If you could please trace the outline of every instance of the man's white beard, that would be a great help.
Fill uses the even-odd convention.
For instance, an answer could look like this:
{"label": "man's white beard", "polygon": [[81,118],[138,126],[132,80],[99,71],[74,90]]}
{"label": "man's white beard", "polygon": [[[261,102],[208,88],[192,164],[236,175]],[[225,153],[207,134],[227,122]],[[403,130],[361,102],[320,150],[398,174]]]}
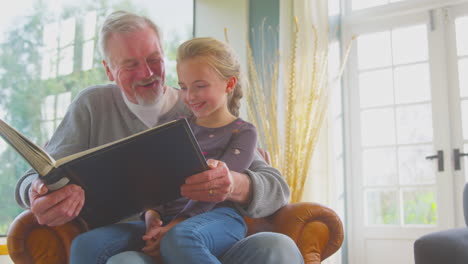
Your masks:
{"label": "man's white beard", "polygon": [[[135,93],[135,97],[138,104],[138,105],[143,106],[151,106],[155,105],[159,102],[161,101],[163,94],[162,92],[159,92],[151,89],[143,92],[144,94],[139,93]],[[162,90],[163,88],[161,87],[160,89]]]}
{"label": "man's white beard", "polygon": [[[162,79],[158,76],[152,75],[151,78],[147,79],[148,80],[141,81],[132,86],[135,96],[138,105],[143,106],[152,106],[157,104],[162,101],[162,97],[164,94],[164,87]],[[140,90],[138,93],[135,87],[138,86],[144,86],[153,82],[157,82],[159,87],[157,87],[154,89],[148,89]]]}

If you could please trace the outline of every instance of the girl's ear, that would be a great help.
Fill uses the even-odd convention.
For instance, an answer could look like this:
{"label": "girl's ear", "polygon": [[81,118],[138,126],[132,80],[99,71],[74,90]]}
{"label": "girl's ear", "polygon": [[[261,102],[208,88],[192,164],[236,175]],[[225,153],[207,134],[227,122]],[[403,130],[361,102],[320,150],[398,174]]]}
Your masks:
{"label": "girl's ear", "polygon": [[226,89],[226,93],[229,94],[233,91],[237,83],[237,78],[234,76],[232,76],[228,78],[227,83]]}

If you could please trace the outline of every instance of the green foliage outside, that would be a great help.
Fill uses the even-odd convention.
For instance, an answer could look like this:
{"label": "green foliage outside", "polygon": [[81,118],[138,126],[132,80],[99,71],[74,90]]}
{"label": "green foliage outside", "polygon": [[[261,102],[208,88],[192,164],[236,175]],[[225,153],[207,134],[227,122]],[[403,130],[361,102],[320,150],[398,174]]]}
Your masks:
{"label": "green foliage outside", "polygon": [[404,193],[404,224],[414,224],[421,225],[419,224],[429,225],[433,225],[437,224],[437,212],[436,201],[435,197],[434,192],[426,191],[413,191],[415,192]]}
{"label": "green foliage outside", "polygon": [[[142,7],[138,9],[133,6],[131,1],[125,0],[117,2],[110,0],[91,1],[67,8],[63,11],[60,19],[77,18],[74,58],[74,70],[72,74],[46,80],[41,80],[41,69],[43,46],[43,30],[45,25],[54,22],[50,13],[51,7],[47,6],[44,1],[39,1],[35,4],[34,13],[24,18],[6,33],[5,41],[0,44],[0,109],[5,112],[5,120],[30,139],[41,146],[48,140],[41,130],[41,106],[46,96],[59,94],[65,92],[71,92],[72,98],[83,89],[92,85],[108,83],[104,70],[101,64],[101,58],[96,47],[92,69],[87,71],[81,71],[81,56],[82,52],[80,28],[80,19],[86,12],[97,11],[97,26],[101,25],[104,18],[109,10],[123,9],[141,14],[145,14]],[[18,206],[14,199],[15,187],[17,181],[30,166],[9,146],[0,155],[1,164],[0,169],[0,195],[1,199],[0,208],[0,236],[6,233],[11,222],[23,209]],[[182,37],[175,35],[165,44],[166,57],[175,61],[175,51]],[[175,71],[175,65],[170,69],[166,69],[167,77],[167,85],[177,86],[177,79]],[[97,34],[94,45],[97,47]],[[186,36],[187,31],[181,34]]]}
{"label": "green foliage outside", "polygon": [[[421,190],[404,190],[402,204],[403,202],[403,225],[433,225],[437,224],[437,210],[435,194],[433,191]],[[367,205],[369,209],[368,222],[371,225],[400,225],[400,218],[398,202],[398,192],[392,191],[375,191],[368,193],[368,203]]]}
{"label": "green foliage outside", "polygon": [[374,191],[368,193],[368,200],[367,205],[369,209],[368,220],[368,224],[373,225],[382,225],[380,224],[389,225],[395,225],[399,223],[398,203],[396,199],[396,192],[390,191],[384,191],[380,192]]}

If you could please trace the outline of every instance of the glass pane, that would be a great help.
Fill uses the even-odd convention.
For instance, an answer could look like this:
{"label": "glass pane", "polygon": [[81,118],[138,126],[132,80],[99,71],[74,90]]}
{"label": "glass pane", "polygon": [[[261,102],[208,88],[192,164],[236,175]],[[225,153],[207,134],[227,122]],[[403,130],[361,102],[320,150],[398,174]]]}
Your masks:
{"label": "glass pane", "polygon": [[41,79],[44,80],[56,77],[57,54],[56,50],[52,50],[50,51],[46,51],[42,53],[41,75]]}
{"label": "glass pane", "polygon": [[46,140],[51,138],[53,133],[55,130],[55,121],[46,121],[41,123],[41,130],[42,134]]}
{"label": "glass pane", "polygon": [[468,59],[466,58],[464,59],[460,59],[458,62],[458,72],[459,82],[460,96],[464,97],[468,97]]}
{"label": "glass pane", "polygon": [[432,225],[435,225],[437,222],[437,214],[436,195],[434,189],[415,189],[411,190],[404,190],[403,193],[404,220],[404,224]]}
{"label": "glass pane", "polygon": [[352,3],[352,10],[356,10],[368,8],[377,6],[387,4],[388,0],[353,0]]}
{"label": "glass pane", "polygon": [[96,25],[96,12],[94,11],[87,13],[84,18],[84,25],[83,34],[84,40],[88,40],[93,38],[95,37]]}
{"label": "glass pane", "polygon": [[364,178],[365,180],[365,185],[369,186],[372,185],[388,185],[397,184],[397,173],[396,152],[396,148],[383,148],[381,149],[375,149],[365,150],[363,153],[362,165]]}
{"label": "glass pane", "polygon": [[401,64],[414,62],[425,61],[428,59],[428,49],[427,30],[426,25],[419,25],[410,27],[397,29],[393,30],[392,35],[392,39],[393,61],[394,64]]}
{"label": "glass pane", "polygon": [[381,32],[364,35],[360,36],[357,41],[358,61],[359,69],[366,69],[379,67],[390,66],[392,62],[391,53],[391,49],[390,32],[386,31],[387,32]]}
{"label": "glass pane", "polygon": [[[5,143],[7,142],[3,140],[3,137],[0,141],[0,155],[2,155],[2,154],[7,148],[8,147],[9,147],[8,143]],[[4,117],[6,116],[4,111],[0,108],[0,118],[2,119],[6,118]]]}
{"label": "glass pane", "polygon": [[43,104],[41,106],[41,118],[43,121],[48,120],[54,120],[55,118],[55,110],[54,112],[55,106],[55,95],[48,95],[50,96],[46,96],[43,100]]}
{"label": "glass pane", "polygon": [[433,137],[433,133],[432,116],[431,104],[422,104],[418,105],[402,106],[397,107],[396,111],[397,125],[397,136],[399,144],[406,144],[423,143],[432,142]]}
{"label": "glass pane", "polygon": [[427,156],[434,155],[436,152],[430,144],[425,146],[419,146],[399,147],[398,152],[398,167],[400,179],[400,184],[434,184],[436,181],[437,164],[437,160],[428,160],[424,158]]}
{"label": "glass pane", "polygon": [[65,115],[67,109],[71,102],[71,92],[66,92],[58,95],[57,96],[56,118],[59,119],[63,119],[63,118]]}
{"label": "glass pane", "polygon": [[6,143],[6,141],[2,139],[0,141],[0,154],[1,156],[3,152],[9,147],[8,143]]}
{"label": "glass pane", "polygon": [[462,100],[461,103],[461,110],[462,120],[463,138],[464,140],[468,140],[468,100]]}
{"label": "glass pane", "polygon": [[92,40],[85,42],[83,45],[82,65],[82,70],[85,71],[90,69],[93,67],[94,53],[94,40]]}
{"label": "glass pane", "polygon": [[360,102],[361,108],[368,107],[390,105],[394,104],[393,83],[392,69],[386,69],[384,70],[380,70],[362,73],[359,76]]}
{"label": "glass pane", "polygon": [[58,23],[53,23],[45,25],[43,32],[43,40],[44,46],[46,50],[53,50],[58,48],[58,31],[59,33],[58,27]]}
{"label": "glass pane", "polygon": [[371,191],[367,191],[366,194],[367,224],[370,225],[376,225],[389,224],[394,225],[399,224],[398,199],[398,192],[391,190],[375,190]]}
{"label": "glass pane", "polygon": [[67,46],[69,47],[60,50],[59,75],[67,75],[73,72],[73,65],[74,61],[73,60],[74,50],[74,46]]}
{"label": "glass pane", "polygon": [[467,35],[468,29],[468,17],[464,16],[466,17],[462,17],[455,19],[456,33],[457,50],[457,54],[460,56],[464,55],[468,55],[468,33]]}
{"label": "glass pane", "polygon": [[70,18],[63,21],[62,20],[60,35],[60,47],[65,47],[65,46],[73,44],[75,41],[75,18]]}
{"label": "glass pane", "polygon": [[394,113],[393,108],[385,108],[387,109],[368,110],[361,112],[361,133],[362,145],[367,147],[374,146],[392,145],[396,143],[395,136],[395,126]]}
{"label": "glass pane", "polygon": [[407,66],[403,66],[395,68],[394,76],[395,80],[395,98],[397,104],[406,103],[412,103],[417,102],[428,101],[431,99],[430,82],[429,66],[426,62],[421,64],[411,65]]}

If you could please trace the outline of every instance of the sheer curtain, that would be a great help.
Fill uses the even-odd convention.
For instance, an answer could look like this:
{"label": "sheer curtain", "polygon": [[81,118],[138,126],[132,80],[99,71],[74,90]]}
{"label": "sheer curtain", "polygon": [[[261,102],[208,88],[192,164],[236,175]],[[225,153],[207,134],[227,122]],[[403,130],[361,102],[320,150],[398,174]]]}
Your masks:
{"label": "sheer curtain", "polygon": [[[305,83],[312,83],[311,76],[314,61],[318,60],[320,64],[314,66],[317,68],[328,67],[327,61],[325,61],[328,57],[328,48],[329,44],[328,39],[329,32],[328,21],[328,8],[326,0],[308,0],[304,1],[293,1],[293,13],[297,20],[300,32],[298,51],[298,59],[297,78],[305,81]],[[329,195],[330,183],[328,167],[328,125],[325,119],[321,126],[317,140],[311,163],[301,200],[319,202],[326,205],[330,205]],[[328,91],[324,91],[323,97],[328,95]],[[328,85],[324,85],[322,89],[328,89]],[[317,69],[313,72],[317,73],[321,69]],[[317,122],[317,120],[310,120],[310,122]],[[328,105],[323,105],[323,107],[328,107]],[[316,32],[314,35],[314,26]],[[316,49],[314,55],[313,50]],[[328,76],[328,72],[324,73]]]}
{"label": "sheer curtain", "polygon": [[[313,157],[307,179],[302,198],[303,201],[310,201],[319,202],[331,207],[333,207],[330,195],[332,180],[330,176],[329,155],[330,140],[328,122],[323,122],[315,151]],[[304,25],[313,25],[316,27],[319,40],[318,47],[319,52],[324,54],[328,57],[329,46],[328,37],[329,33],[328,18],[328,9],[326,0],[309,0],[305,1],[294,1],[294,14],[298,17],[299,23],[303,24],[304,35],[309,36],[313,35],[311,26]],[[309,37],[304,46],[304,50],[310,46],[314,46],[313,39]],[[302,74],[308,74],[304,66]],[[319,66],[324,66],[328,67],[328,64]],[[331,89],[327,85],[326,89]],[[304,56],[306,59],[308,56]]]}
{"label": "sheer curtain", "polygon": [[[281,83],[285,83],[283,96],[279,96],[285,101],[279,105],[287,105],[290,95],[287,91],[293,80],[295,84],[295,99],[299,100],[303,93],[315,88],[321,97],[328,97],[327,75],[328,39],[329,32],[327,0],[305,0],[297,1],[281,1],[280,29],[281,39],[280,48],[282,52],[281,61],[282,72]],[[316,125],[320,120],[316,120],[317,116],[313,116],[309,119],[304,121],[316,126],[313,133],[318,133],[317,137],[310,140],[315,140],[312,159],[302,161],[309,166],[304,188],[299,190],[293,186],[293,192],[303,191],[292,195],[298,197],[297,200],[304,201],[316,201],[329,205],[328,192],[329,187],[328,158],[328,134],[327,119],[323,120],[320,126]],[[290,109],[286,109],[285,114],[281,123],[286,124],[284,134],[289,130],[287,113]],[[295,62],[291,57],[291,52],[296,49]],[[294,78],[289,74],[294,66]],[[328,108],[327,104],[322,102],[321,108]],[[311,107],[318,108],[317,100]],[[320,79],[324,79],[325,84],[320,84]],[[285,171],[286,177],[292,177]]]}
{"label": "sheer curtain", "polygon": [[[320,134],[327,134],[326,130],[320,133],[326,121],[328,90],[328,19],[327,2],[323,0],[314,1],[310,0],[305,1],[283,0],[280,4],[280,41],[279,56],[273,54],[272,64],[268,57],[263,57],[259,60],[254,59],[249,49],[249,78],[250,88],[247,92],[247,101],[249,120],[253,122],[261,136],[260,144],[270,152],[272,165],[282,171],[291,189],[291,202],[301,202],[307,188],[306,183],[310,181],[309,177],[318,173],[310,173],[312,166],[312,156],[318,145]],[[268,42],[263,38],[261,43],[264,48]],[[314,171],[324,169],[314,165]],[[326,146],[321,154],[326,156]],[[324,178],[315,175],[314,178]],[[325,164],[321,160],[320,165]]]}
{"label": "sheer curtain", "polygon": [[[325,84],[319,88],[323,91],[319,94],[328,102],[330,96],[333,96],[332,89],[336,89],[337,80],[332,80],[328,75],[329,43],[328,39],[330,31],[329,27],[328,4],[326,0],[290,0],[281,3],[280,28],[281,40],[280,47],[283,52],[281,64],[284,74],[281,78],[283,82],[290,82],[291,76],[286,75],[291,71],[292,62],[289,53],[294,47],[294,32],[297,28],[297,40],[295,70],[295,81],[299,89],[305,87],[309,89],[318,89],[317,78],[324,78]],[[299,201],[318,202],[335,210],[343,217],[343,183],[339,179],[341,171],[335,168],[333,145],[342,143],[334,141],[335,137],[330,135],[333,125],[330,117],[329,102],[319,106],[327,108],[324,119],[320,126],[313,129],[320,129],[314,147],[312,159],[304,161],[309,167],[304,186],[299,195]],[[341,253],[339,252],[323,262],[329,264],[336,264],[341,263]],[[314,115],[308,122],[321,122]],[[284,92],[285,106],[288,93]],[[287,123],[287,118],[285,114],[283,122]],[[292,188],[292,192],[298,192],[297,188]],[[318,73],[326,75],[320,77]],[[293,182],[288,179],[288,183]],[[284,174],[289,177],[285,171]]]}

